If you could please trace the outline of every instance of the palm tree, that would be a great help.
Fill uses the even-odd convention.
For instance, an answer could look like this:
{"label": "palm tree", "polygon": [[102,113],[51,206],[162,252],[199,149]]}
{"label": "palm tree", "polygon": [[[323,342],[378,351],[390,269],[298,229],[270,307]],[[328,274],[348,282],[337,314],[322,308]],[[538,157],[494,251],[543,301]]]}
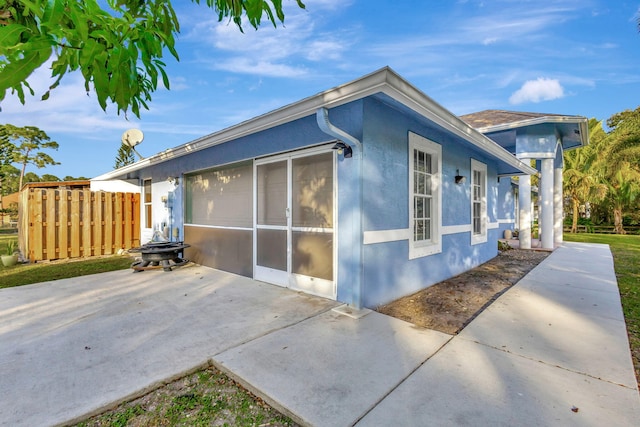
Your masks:
{"label": "palm tree", "polygon": [[597,164],[598,152],[599,147],[606,136],[601,122],[594,119],[589,119],[589,125],[590,145],[564,153],[563,186],[563,191],[566,197],[570,199],[572,210],[572,223],[571,232],[576,233],[579,214],[579,207],[589,202],[597,202],[603,199],[607,192],[607,186],[599,182],[597,176],[594,172],[594,165]]}
{"label": "palm tree", "polygon": [[640,197],[640,107],[635,110],[628,110],[615,114],[606,122],[611,129],[601,149],[598,164],[598,171],[602,182],[606,184],[608,188],[606,200],[613,211],[614,221],[614,229],[617,234],[625,234],[622,222],[624,210],[633,208]]}
{"label": "palm tree", "polygon": [[613,210],[614,220],[614,232],[617,234],[627,234],[623,227],[623,212],[627,209],[632,208],[640,198],[640,171],[633,167],[628,163],[624,163],[609,176],[608,185],[607,200]]}

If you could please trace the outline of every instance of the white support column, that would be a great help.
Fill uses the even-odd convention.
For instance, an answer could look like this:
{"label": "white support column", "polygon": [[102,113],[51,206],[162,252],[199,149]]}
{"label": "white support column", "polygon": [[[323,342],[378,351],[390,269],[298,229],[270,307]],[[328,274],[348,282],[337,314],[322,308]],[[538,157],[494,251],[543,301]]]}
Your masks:
{"label": "white support column", "polygon": [[528,175],[524,175],[519,177],[519,222],[520,226],[519,233],[519,245],[521,249],[531,249],[531,227],[532,215],[531,192],[531,177]]}
{"label": "white support column", "polygon": [[554,159],[550,159],[546,158],[541,160],[541,184],[540,186],[541,210],[539,218],[539,227],[541,231],[541,246],[545,249],[554,249],[554,163]]}
{"label": "white support column", "polygon": [[562,167],[556,167],[554,170],[554,245],[560,245],[563,241],[563,171]]}

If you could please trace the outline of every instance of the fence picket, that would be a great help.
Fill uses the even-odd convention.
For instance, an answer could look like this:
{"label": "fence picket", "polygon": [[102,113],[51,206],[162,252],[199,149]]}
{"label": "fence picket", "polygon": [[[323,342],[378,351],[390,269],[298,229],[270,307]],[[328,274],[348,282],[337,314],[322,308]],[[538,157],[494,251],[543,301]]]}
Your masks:
{"label": "fence picket", "polygon": [[58,230],[58,258],[69,258],[68,246],[69,230],[68,202],[69,204],[68,190],[58,190],[58,220],[57,224]]}
{"label": "fence picket", "polygon": [[82,233],[82,255],[89,258],[92,254],[92,243],[91,239],[92,233],[92,227],[91,196],[90,190],[79,190],[83,193],[81,197],[82,203],[81,217]]}
{"label": "fence picket", "polygon": [[114,253],[113,248],[114,223],[113,222],[113,199],[114,201],[113,193],[108,192],[104,192],[104,249],[103,254],[108,255]]}
{"label": "fence picket", "polygon": [[76,190],[71,192],[71,208],[70,223],[71,233],[70,238],[71,246],[70,257],[75,258],[80,257],[81,251],[81,216],[80,191]]}
{"label": "fence picket", "polygon": [[44,190],[45,216],[43,219],[43,224],[45,228],[45,243],[43,252],[46,252],[46,259],[57,259],[58,257],[57,253],[56,234],[57,223],[56,196],[57,190],[51,189]]}

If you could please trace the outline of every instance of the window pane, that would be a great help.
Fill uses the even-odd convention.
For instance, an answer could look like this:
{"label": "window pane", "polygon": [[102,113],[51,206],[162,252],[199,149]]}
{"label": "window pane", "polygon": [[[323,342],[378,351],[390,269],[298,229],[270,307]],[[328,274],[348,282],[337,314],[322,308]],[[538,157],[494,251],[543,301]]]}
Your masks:
{"label": "window pane", "polygon": [[325,153],[323,154],[293,159],[292,164],[293,190],[292,213],[292,226],[297,227],[333,228],[333,153]]}
{"label": "window pane", "polygon": [[419,241],[423,240],[423,221],[419,220],[415,220],[414,223],[414,241]]}
{"label": "window pane", "polygon": [[292,234],[292,248],[293,252],[292,263],[292,272],[298,274],[314,277],[327,280],[333,280],[333,233],[321,233],[299,232],[294,231]]}
{"label": "window pane", "polygon": [[287,206],[287,161],[276,162],[257,166],[258,193],[257,204],[257,222],[261,225],[272,225],[287,226],[286,210]]}
{"label": "window pane", "polygon": [[283,271],[287,271],[287,230],[257,229],[257,265]]}
{"label": "window pane", "polygon": [[145,207],[145,228],[152,228],[152,205],[150,204],[146,204]]}
{"label": "window pane", "polygon": [[192,175],[186,177],[186,204],[187,222],[194,224],[222,226],[252,227],[253,223],[253,167],[251,162],[220,169],[211,170]]}
{"label": "window pane", "polygon": [[473,230],[474,234],[480,234],[481,232],[481,220],[478,216],[478,218],[474,218],[473,223]]}

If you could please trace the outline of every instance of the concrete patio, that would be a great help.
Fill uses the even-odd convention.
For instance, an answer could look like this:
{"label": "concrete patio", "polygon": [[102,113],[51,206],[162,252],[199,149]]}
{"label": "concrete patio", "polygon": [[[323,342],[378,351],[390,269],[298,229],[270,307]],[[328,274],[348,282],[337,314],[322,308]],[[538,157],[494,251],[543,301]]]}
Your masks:
{"label": "concrete patio", "polygon": [[520,425],[633,426],[640,417],[640,398],[633,369],[611,254],[607,246],[565,243],[456,336],[425,329],[373,312],[357,320],[335,312],[340,304],[200,266],[182,267],[171,272],[151,271],[136,273],[121,271],[0,290],[0,424],[8,426],[45,426],[71,423],[211,362],[302,424],[318,426],[459,425]]}

